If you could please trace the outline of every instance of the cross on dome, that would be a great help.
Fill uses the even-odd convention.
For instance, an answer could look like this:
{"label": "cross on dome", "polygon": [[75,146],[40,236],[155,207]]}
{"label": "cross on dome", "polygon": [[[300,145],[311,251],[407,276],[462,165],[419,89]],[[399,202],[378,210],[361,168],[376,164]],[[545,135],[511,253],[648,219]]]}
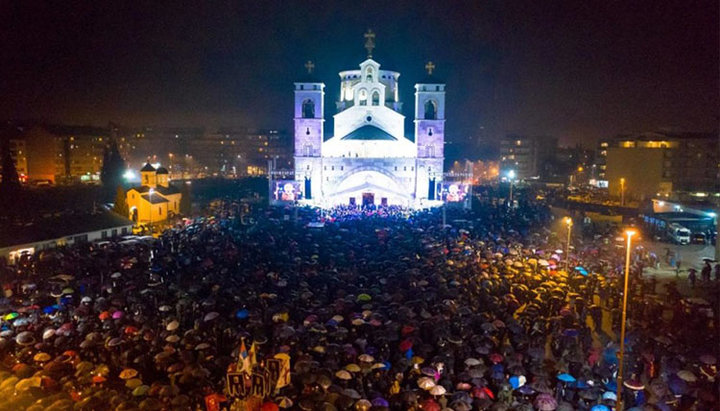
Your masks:
{"label": "cross on dome", "polygon": [[370,29],[368,29],[368,30],[364,35],[365,40],[366,38],[365,47],[368,52],[368,58],[372,58],[372,52],[375,47],[375,43],[374,41],[376,36],[374,32]]}
{"label": "cross on dome", "polygon": [[312,72],[315,66],[312,61],[308,60],[305,64],[304,67],[307,69],[308,73],[308,74],[312,74]]}
{"label": "cross on dome", "polygon": [[432,75],[432,73],[434,70],[436,66],[434,65],[432,61],[429,61],[425,66],[426,71],[427,69],[428,75]]}

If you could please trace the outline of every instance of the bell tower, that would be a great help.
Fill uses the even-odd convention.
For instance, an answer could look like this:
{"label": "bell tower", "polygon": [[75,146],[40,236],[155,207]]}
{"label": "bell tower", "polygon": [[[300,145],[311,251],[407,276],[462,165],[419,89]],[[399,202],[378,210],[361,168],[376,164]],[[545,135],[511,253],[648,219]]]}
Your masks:
{"label": "bell tower", "polygon": [[416,193],[417,198],[435,199],[436,184],[442,180],[444,157],[445,93],[445,84],[433,75],[435,66],[430,60],[425,67],[428,73],[427,77],[422,82],[415,85],[415,142],[417,150],[418,171]]}
{"label": "bell tower", "polygon": [[309,60],[305,65],[307,76],[301,81],[294,83],[295,102],[294,111],[294,136],[295,180],[304,181],[305,193],[305,198],[312,198],[313,192],[319,193],[321,178],[321,158],[324,135],[324,90],[325,84],[313,78],[312,73],[315,65]]}

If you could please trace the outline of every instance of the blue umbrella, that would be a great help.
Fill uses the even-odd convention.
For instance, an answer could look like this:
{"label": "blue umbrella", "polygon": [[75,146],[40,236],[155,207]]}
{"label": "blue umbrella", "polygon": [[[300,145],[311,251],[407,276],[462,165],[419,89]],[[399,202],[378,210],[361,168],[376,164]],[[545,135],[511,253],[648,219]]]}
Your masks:
{"label": "blue umbrella", "polygon": [[240,319],[244,319],[248,317],[249,315],[249,311],[246,309],[241,309],[236,312],[236,318]]}
{"label": "blue umbrella", "polygon": [[513,376],[509,378],[509,382],[513,389],[516,389],[520,387],[521,385],[520,380],[518,376]]}
{"label": "blue umbrella", "polygon": [[46,314],[51,314],[55,312],[59,309],[59,306],[57,305],[51,305],[53,306],[48,306],[43,308],[43,312]]}
{"label": "blue umbrella", "polygon": [[608,381],[610,382],[606,383],[605,384],[606,389],[610,391],[615,392],[617,391],[617,385],[616,381],[612,380],[614,381]]}
{"label": "blue umbrella", "polygon": [[589,410],[592,411],[610,411],[610,408],[605,405],[601,404],[596,404]]}
{"label": "blue umbrella", "polygon": [[566,329],[563,331],[563,335],[567,337],[576,337],[580,334],[579,333],[577,329],[568,328],[570,329]]}
{"label": "blue umbrella", "polygon": [[558,380],[562,381],[563,382],[573,382],[577,380],[571,375],[566,373],[562,373],[557,376]]}
{"label": "blue umbrella", "polygon": [[580,389],[585,389],[589,388],[589,386],[585,381],[581,380],[577,380],[575,381],[570,383],[569,385],[571,388]]}
{"label": "blue umbrella", "polygon": [[588,275],[588,271],[583,267],[582,266],[579,266],[575,267],[575,270],[579,272],[581,275],[586,276]]}

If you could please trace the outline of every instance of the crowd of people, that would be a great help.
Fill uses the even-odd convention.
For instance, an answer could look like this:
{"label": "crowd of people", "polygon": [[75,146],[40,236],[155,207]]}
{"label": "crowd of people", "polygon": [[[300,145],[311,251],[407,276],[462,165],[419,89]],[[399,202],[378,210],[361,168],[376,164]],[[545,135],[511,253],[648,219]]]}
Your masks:
{"label": "crowd of people", "polygon": [[[235,206],[220,207],[213,215],[167,231],[154,240],[128,239],[101,244],[86,244],[41,252],[18,263],[1,267],[4,296],[0,302],[0,410],[258,409],[329,410],[612,410],[617,406],[617,380],[623,251],[611,241],[577,241],[569,257],[552,229],[553,219],[546,205],[523,201],[516,207],[481,202],[473,211],[447,209],[447,226],[439,210],[412,211],[398,208],[317,210],[258,209],[240,217]],[[621,398],[627,410],[718,410],[717,369],[710,318],[681,307],[681,296],[659,297],[654,283],[643,279],[634,266]],[[254,367],[261,367],[266,359],[285,352],[291,359],[290,383],[262,397],[233,398],[227,391],[226,374],[247,357],[247,346]]]}

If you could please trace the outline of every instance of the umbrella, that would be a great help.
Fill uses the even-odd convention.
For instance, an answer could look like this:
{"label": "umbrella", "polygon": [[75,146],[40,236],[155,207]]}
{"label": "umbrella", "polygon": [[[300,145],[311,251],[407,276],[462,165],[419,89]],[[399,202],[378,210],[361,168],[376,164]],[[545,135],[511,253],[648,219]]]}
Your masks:
{"label": "umbrella", "polygon": [[436,385],[430,389],[430,394],[436,396],[443,395],[446,393],[446,389],[441,385]]}
{"label": "umbrella", "polygon": [[376,397],[376,398],[372,400],[372,405],[376,407],[388,407],[390,406],[388,401],[384,398],[380,397]]}
{"label": "umbrella", "polygon": [[357,364],[351,363],[352,364],[347,364],[344,369],[350,372],[360,372],[361,370],[361,369]]}
{"label": "umbrella", "polygon": [[336,377],[341,380],[351,380],[352,378],[352,376],[348,371],[344,370],[340,370],[335,373],[335,375]]}
{"label": "umbrella", "polygon": [[210,312],[206,314],[204,318],[204,321],[211,321],[219,317],[219,313],[217,312]]}
{"label": "umbrella", "polygon": [[437,402],[432,399],[427,399],[421,404],[423,411],[441,411],[441,407]]}
{"label": "umbrella", "polygon": [[644,389],[645,388],[644,384],[640,381],[636,379],[631,379],[623,382],[623,385],[628,388],[635,391],[639,391]]}
{"label": "umbrella", "polygon": [[358,359],[359,361],[369,363],[374,362],[374,357],[368,354],[363,354],[358,357]]}
{"label": "umbrella", "polygon": [[697,381],[697,377],[690,371],[686,370],[682,370],[677,373],[678,377],[684,381],[689,382],[693,382]]}
{"label": "umbrella", "polygon": [[354,406],[356,411],[367,411],[371,409],[372,405],[372,404],[369,400],[365,399],[360,399],[362,400],[357,401]]}
{"label": "umbrella", "polygon": [[577,380],[571,375],[566,373],[562,373],[557,376],[558,380],[562,381],[563,382],[573,382]]}
{"label": "umbrella", "polygon": [[420,388],[427,391],[431,389],[436,386],[436,385],[435,381],[431,378],[427,377],[423,377],[419,379],[418,379],[417,383]]}
{"label": "umbrella", "polygon": [[489,356],[490,361],[496,364],[501,362],[503,361],[503,357],[501,354],[497,353],[494,353]]}
{"label": "umbrella", "polygon": [[132,368],[126,368],[120,372],[119,377],[120,378],[124,380],[127,380],[133,378],[138,375],[138,371]]}
{"label": "umbrella", "polygon": [[466,365],[472,367],[472,366],[476,366],[481,364],[483,363],[479,360],[475,358],[469,358],[464,361],[464,362]]}
{"label": "umbrella", "polygon": [[555,398],[549,394],[541,393],[536,398],[534,402],[535,407],[540,411],[552,411],[556,409],[558,405]]}
{"label": "umbrella", "polygon": [[605,405],[601,404],[596,404],[589,410],[592,411],[611,411],[609,407]]}
{"label": "umbrella", "polygon": [[179,326],[179,322],[176,320],[174,320],[167,324],[166,329],[168,331],[172,331],[176,330]]}
{"label": "umbrella", "polygon": [[702,354],[699,358],[700,362],[707,365],[712,365],[716,363],[716,359],[714,356],[707,354],[703,355]]}
{"label": "umbrella", "polygon": [[132,395],[137,397],[146,395],[148,392],[150,388],[148,385],[141,385],[132,390]]}
{"label": "umbrella", "polygon": [[615,401],[617,400],[617,396],[615,392],[609,391],[607,391],[603,393],[602,398],[605,401]]}

